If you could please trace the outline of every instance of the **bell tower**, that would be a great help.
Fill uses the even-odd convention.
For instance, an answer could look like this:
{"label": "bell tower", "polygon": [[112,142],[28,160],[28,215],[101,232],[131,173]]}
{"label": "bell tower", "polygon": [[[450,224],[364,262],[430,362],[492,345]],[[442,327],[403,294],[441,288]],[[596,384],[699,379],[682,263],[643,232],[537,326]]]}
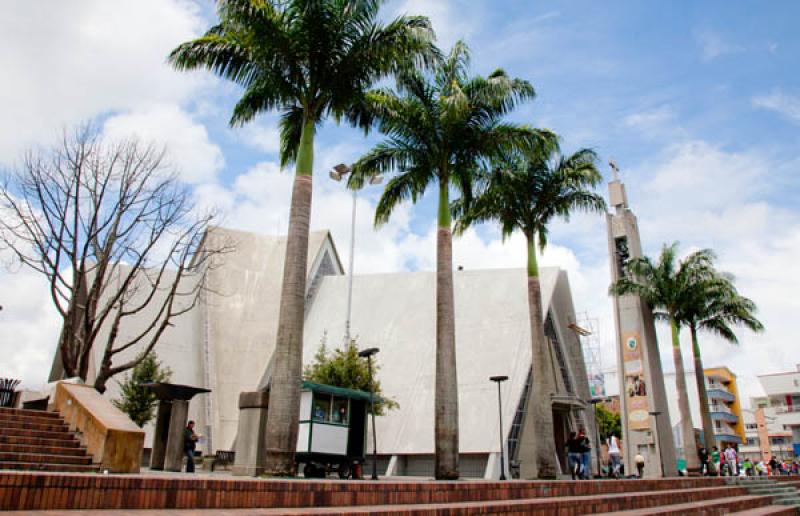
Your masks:
{"label": "bell tower", "polygon": [[[675,446],[670,423],[661,362],[658,350],[653,316],[649,307],[636,295],[612,296],[613,301],[617,343],[619,391],[622,416],[624,455],[626,472],[636,471],[634,458],[638,453],[645,457],[645,477],[675,476],[677,472]],[[609,162],[613,172],[613,179],[609,184],[609,204],[614,212],[606,214],[611,277],[613,284],[626,274],[625,266],[629,259],[643,256],[637,220],[629,206],[624,185],[619,177],[619,170],[613,160]]]}

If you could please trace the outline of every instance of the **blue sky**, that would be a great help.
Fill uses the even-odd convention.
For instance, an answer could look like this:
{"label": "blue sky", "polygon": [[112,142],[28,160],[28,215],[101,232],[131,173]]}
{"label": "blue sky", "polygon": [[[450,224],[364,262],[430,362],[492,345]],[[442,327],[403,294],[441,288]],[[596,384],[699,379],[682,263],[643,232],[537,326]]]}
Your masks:
{"label": "blue sky", "polygon": [[[516,121],[552,129],[561,134],[565,151],[589,146],[600,154],[604,174],[611,156],[620,164],[634,211],[639,215],[646,253],[656,253],[662,243],[680,239],[684,250],[713,246],[724,268],[737,274],[742,292],[758,301],[767,330],[763,336],[742,335],[743,345],[735,349],[709,338],[705,342],[708,365],[728,365],[743,377],[745,392],[757,394],[754,375],[792,368],[799,360],[792,322],[798,310],[800,239],[800,76],[798,72],[800,3],[792,1],[752,2],[524,1],[395,0],[384,5],[386,18],[401,13],[429,15],[444,48],[463,37],[472,48],[475,73],[485,74],[498,67],[532,82],[539,96],[512,116]],[[11,167],[26,147],[50,143],[61,127],[95,119],[110,138],[134,134],[166,145],[174,164],[194,187],[199,205],[219,207],[226,225],[267,233],[285,232],[291,175],[278,171],[275,115],[266,115],[241,130],[226,125],[239,89],[206,73],[176,73],[164,64],[165,55],[177,44],[204,31],[215,20],[211,1],[174,0],[41,2],[14,0],[0,4],[0,41],[13,51],[0,56],[6,79],[0,85],[0,164]],[[603,217],[581,215],[553,226],[543,263],[568,269],[577,308],[598,319],[608,368],[614,364],[605,233]],[[433,196],[399,210],[392,222],[376,233],[369,224],[379,189],[364,191],[358,206],[356,271],[364,273],[433,268]],[[51,359],[57,324],[40,281],[32,273],[12,267],[0,275],[8,290],[19,293],[0,315],[0,344],[13,372],[33,385],[41,382]],[[327,122],[317,137],[313,226],[331,229],[346,260],[350,197],[326,177],[330,165],[354,160],[380,138]],[[468,268],[523,266],[522,240],[514,237],[504,244],[494,227],[486,226],[465,235],[455,246],[455,260]],[[12,334],[31,344],[12,350]],[[665,367],[672,370],[670,354],[664,354]]]}

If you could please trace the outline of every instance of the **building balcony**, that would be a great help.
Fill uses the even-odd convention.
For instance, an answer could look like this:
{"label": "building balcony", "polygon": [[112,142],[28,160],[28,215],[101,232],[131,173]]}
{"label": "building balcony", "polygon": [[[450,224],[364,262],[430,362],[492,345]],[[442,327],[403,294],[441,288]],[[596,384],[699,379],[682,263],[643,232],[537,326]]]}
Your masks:
{"label": "building balcony", "polygon": [[727,402],[731,402],[735,401],[735,396],[727,390],[716,387],[712,388],[710,386],[707,392],[707,398],[712,399],[722,400]]}
{"label": "building balcony", "polygon": [[734,424],[737,423],[739,418],[736,415],[729,411],[716,411],[711,408],[710,413],[712,420],[718,420],[723,421]]}
{"label": "building balcony", "polygon": [[732,432],[732,430],[724,429],[715,429],[715,438],[717,442],[724,443],[742,444],[743,441],[739,435]]}
{"label": "building balcony", "polygon": [[775,413],[777,414],[792,413],[800,413],[800,406],[794,405],[790,406],[786,405],[782,405],[775,408]]}

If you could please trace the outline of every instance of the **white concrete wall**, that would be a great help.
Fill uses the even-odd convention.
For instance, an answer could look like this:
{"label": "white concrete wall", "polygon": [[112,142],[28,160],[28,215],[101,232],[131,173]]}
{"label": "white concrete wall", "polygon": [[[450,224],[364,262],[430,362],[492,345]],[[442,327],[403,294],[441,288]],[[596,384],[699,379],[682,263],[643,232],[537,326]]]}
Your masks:
{"label": "white concrete wall", "polygon": [[[211,388],[214,392],[213,414],[214,440],[215,449],[232,450],[238,422],[238,397],[240,392],[256,390],[273,352],[276,340],[286,238],[226,230],[221,230],[226,238],[232,238],[236,251],[225,256],[225,265],[209,274],[209,288],[219,294],[209,297],[207,308],[207,338],[211,348]],[[328,238],[327,232],[315,232],[310,235],[308,271],[316,264],[318,250]]]}
{"label": "white concrete wall", "polygon": [[[401,408],[377,419],[378,451],[382,454],[416,454],[433,453],[434,372],[435,354],[435,275],[432,271],[355,276],[354,281],[352,331],[360,347],[380,347],[377,358],[384,393],[398,402]],[[503,270],[456,271],[454,276],[459,402],[460,447],[462,453],[499,451],[497,389],[488,376],[506,374],[511,379],[503,384],[503,418],[508,432],[531,362],[530,330],[525,269]],[[330,347],[341,346],[344,329],[343,303],[346,295],[346,277],[326,277],[306,319],[304,361],[309,363],[324,337]],[[545,309],[550,304],[558,269],[542,268],[542,292]]]}

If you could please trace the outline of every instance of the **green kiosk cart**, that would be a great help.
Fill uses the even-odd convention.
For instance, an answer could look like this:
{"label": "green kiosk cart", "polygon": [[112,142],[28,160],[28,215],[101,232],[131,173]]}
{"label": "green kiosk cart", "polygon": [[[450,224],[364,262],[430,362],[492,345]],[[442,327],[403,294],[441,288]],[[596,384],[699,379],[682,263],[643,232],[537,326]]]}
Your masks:
{"label": "green kiosk cart", "polygon": [[330,472],[337,472],[341,479],[350,477],[354,464],[364,464],[367,432],[367,420],[371,393],[309,382],[302,382],[299,429],[296,453],[297,464],[304,464],[303,471],[305,478],[323,478]]}

